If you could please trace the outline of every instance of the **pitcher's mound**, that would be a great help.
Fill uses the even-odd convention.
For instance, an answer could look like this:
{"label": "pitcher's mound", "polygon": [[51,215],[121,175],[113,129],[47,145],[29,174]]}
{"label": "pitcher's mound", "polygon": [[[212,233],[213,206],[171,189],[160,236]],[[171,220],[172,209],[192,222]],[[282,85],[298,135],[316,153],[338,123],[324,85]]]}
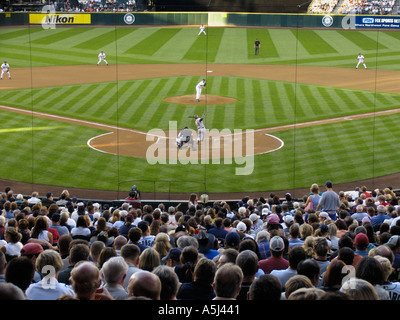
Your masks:
{"label": "pitcher's mound", "polygon": [[162,100],[164,101],[174,103],[190,105],[203,105],[207,104],[208,105],[223,104],[232,103],[237,101],[237,99],[226,97],[217,96],[211,95],[202,95],[200,98],[200,102],[196,102],[195,95],[184,95],[186,96],[169,97]]}

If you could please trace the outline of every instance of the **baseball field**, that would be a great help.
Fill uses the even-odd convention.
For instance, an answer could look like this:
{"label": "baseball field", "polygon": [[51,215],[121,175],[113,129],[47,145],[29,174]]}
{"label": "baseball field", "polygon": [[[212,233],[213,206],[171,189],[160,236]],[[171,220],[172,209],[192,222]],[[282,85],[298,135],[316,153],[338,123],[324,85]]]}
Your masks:
{"label": "baseball field", "polygon": [[[243,192],[281,190],[309,187],[314,182],[322,184],[329,179],[336,184],[378,177],[399,172],[400,150],[397,146],[400,136],[398,128],[400,104],[400,32],[382,31],[240,28],[208,27],[205,35],[198,36],[199,27],[59,27],[52,29],[27,27],[0,29],[0,60],[10,63],[11,81],[5,74],[0,83],[0,136],[2,143],[0,178],[38,184],[101,190],[129,190],[134,183],[143,191],[174,192]],[[221,158],[219,162],[178,163],[149,163],[146,152],[155,140],[146,140],[148,131],[171,133],[170,121],[179,129],[187,126],[195,131],[194,114],[205,115],[204,122],[207,129],[227,131],[254,129],[253,169],[246,175],[238,175],[236,170],[246,164]],[[199,103],[195,102],[195,86],[204,77],[207,84]],[[356,68],[356,57],[360,52],[365,56],[368,69]],[[254,56],[254,42],[257,37],[261,41],[260,55]],[[108,66],[103,62],[97,65],[100,50],[105,52]]]}

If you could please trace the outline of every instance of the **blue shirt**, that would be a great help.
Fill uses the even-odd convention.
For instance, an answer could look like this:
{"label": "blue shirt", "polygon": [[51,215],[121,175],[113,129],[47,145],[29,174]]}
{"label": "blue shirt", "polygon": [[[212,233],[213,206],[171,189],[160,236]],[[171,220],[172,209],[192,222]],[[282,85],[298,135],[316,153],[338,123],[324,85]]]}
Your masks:
{"label": "blue shirt", "polygon": [[289,244],[289,248],[292,248],[296,246],[303,246],[304,244],[304,240],[302,240],[298,238],[294,239],[290,238],[288,240]]}
{"label": "blue shirt", "polygon": [[371,219],[371,223],[373,227],[377,227],[381,225],[385,219],[391,219],[390,215],[384,214],[379,214],[377,215],[372,217]]}

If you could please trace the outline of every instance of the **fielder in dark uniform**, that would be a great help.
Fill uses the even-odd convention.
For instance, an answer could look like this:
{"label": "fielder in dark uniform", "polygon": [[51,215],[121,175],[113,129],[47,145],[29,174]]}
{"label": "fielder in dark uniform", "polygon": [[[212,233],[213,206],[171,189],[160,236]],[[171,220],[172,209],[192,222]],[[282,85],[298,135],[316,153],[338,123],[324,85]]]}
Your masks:
{"label": "fielder in dark uniform", "polygon": [[259,55],[259,51],[260,45],[261,45],[259,40],[257,38],[254,44],[255,51],[255,55]]}

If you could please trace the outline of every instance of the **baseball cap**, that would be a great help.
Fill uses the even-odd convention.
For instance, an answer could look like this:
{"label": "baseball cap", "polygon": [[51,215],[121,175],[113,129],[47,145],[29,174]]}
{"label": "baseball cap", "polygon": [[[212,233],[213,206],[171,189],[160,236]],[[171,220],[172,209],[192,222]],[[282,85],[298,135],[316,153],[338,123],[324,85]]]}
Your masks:
{"label": "baseball cap", "polygon": [[260,216],[254,213],[252,213],[249,217],[249,219],[253,222],[260,218]]}
{"label": "baseball cap", "polygon": [[268,215],[266,219],[268,224],[272,225],[277,224],[278,224],[280,220],[278,215],[276,214],[272,214]]}
{"label": "baseball cap", "polygon": [[294,217],[292,215],[288,214],[283,217],[284,222],[289,224],[293,222],[294,221]]}
{"label": "baseball cap", "polygon": [[170,259],[176,261],[180,261],[180,257],[182,250],[181,248],[171,248],[166,256],[162,258],[163,261],[167,261],[165,260]]}
{"label": "baseball cap", "polygon": [[388,241],[385,245],[387,245],[389,248],[394,249],[400,246],[400,236],[398,235],[393,235]]}
{"label": "baseball cap", "polygon": [[241,221],[241,222],[238,223],[236,227],[237,231],[241,232],[245,232],[247,229],[247,227],[245,223]]}
{"label": "baseball cap", "polygon": [[354,242],[355,246],[360,247],[366,246],[365,247],[369,245],[369,240],[366,234],[362,233],[358,233],[360,234],[357,234],[354,240]]}
{"label": "baseball cap", "polygon": [[329,214],[326,212],[320,212],[319,214],[319,218],[320,217],[327,219],[330,219]]}
{"label": "baseball cap", "polygon": [[262,211],[262,215],[268,215],[269,213],[269,209],[267,208],[263,208]]}
{"label": "baseball cap", "polygon": [[274,251],[281,251],[283,250],[285,246],[282,237],[276,236],[274,236],[270,241],[270,249]]}
{"label": "baseball cap", "polygon": [[20,251],[21,255],[24,256],[28,256],[38,254],[42,252],[43,252],[43,250],[42,246],[37,243],[28,243],[24,245]]}
{"label": "baseball cap", "polygon": [[234,231],[230,231],[232,232],[227,233],[225,237],[225,244],[230,247],[234,247],[238,245],[239,245],[240,241],[240,237],[238,233]]}
{"label": "baseball cap", "polygon": [[325,182],[325,186],[327,186],[329,188],[333,187],[332,186],[332,182],[329,180]]}

